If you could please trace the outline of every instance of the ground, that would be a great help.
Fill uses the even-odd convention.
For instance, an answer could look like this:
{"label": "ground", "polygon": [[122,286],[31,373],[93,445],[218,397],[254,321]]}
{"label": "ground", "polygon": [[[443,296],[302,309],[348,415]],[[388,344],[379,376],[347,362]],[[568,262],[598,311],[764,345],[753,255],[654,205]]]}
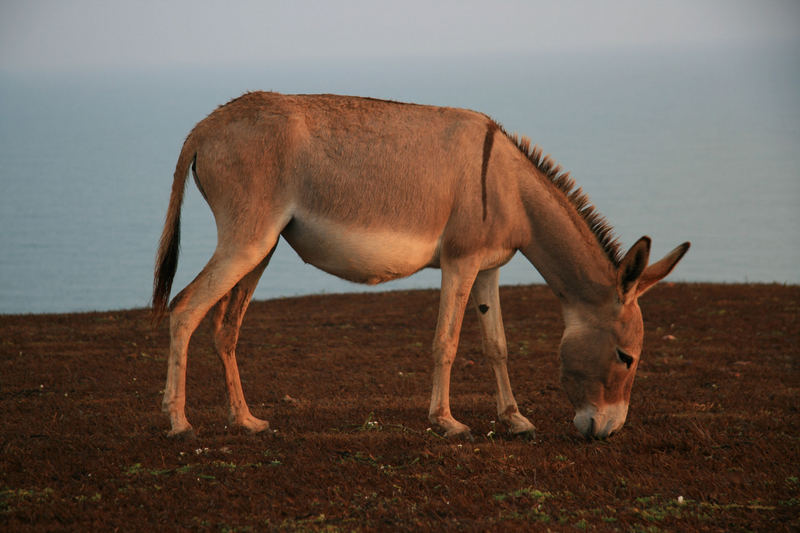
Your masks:
{"label": "ground", "polygon": [[492,373],[481,355],[477,319],[468,314],[453,374],[452,401],[454,415],[473,428],[475,442],[450,442],[431,430],[426,418],[431,380],[431,345],[438,301],[437,291],[314,296],[253,303],[244,321],[238,355],[246,396],[255,415],[269,420],[274,433],[252,435],[228,429],[221,366],[213,352],[206,322],[194,336],[189,357],[187,412],[199,435],[192,441],[166,439],[167,421],[160,411],[168,345],[166,325],[153,329],[146,310],[75,314],[0,316],[0,529],[8,531],[49,530],[371,531],[440,529],[466,531],[563,530],[676,531],[798,530],[800,519],[800,286],[665,284],[652,290],[641,301],[646,326],[645,351],[633,390],[628,421],[620,433],[605,442],[583,440],[571,424],[573,411],[559,385],[557,349],[563,325],[555,298],[545,286],[505,287],[501,293],[510,351],[510,374],[521,409],[538,428],[533,440],[512,439],[495,420]]}

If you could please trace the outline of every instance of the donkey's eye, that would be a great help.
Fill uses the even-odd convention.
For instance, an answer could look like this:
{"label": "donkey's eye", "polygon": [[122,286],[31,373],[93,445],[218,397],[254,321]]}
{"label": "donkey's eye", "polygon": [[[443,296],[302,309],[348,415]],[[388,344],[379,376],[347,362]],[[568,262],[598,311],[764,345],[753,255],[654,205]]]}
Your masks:
{"label": "donkey's eye", "polygon": [[625,364],[628,369],[630,369],[633,363],[634,359],[633,357],[618,348],[616,351],[618,357],[621,362]]}

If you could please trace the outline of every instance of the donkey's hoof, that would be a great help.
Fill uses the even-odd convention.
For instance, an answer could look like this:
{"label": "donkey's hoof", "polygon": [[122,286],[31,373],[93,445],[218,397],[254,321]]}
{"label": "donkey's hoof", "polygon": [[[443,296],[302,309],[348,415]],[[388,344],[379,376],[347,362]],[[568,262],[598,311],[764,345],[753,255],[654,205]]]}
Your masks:
{"label": "donkey's hoof", "polygon": [[254,435],[263,434],[271,434],[276,432],[270,429],[269,423],[265,421],[263,425],[259,424],[259,425],[245,428],[249,431],[248,432]]}
{"label": "donkey's hoof", "polygon": [[507,425],[509,433],[512,437],[528,440],[532,440],[535,436],[535,427],[531,422],[517,411],[507,417],[501,417],[503,421]]}
{"label": "donkey's hoof", "polygon": [[525,429],[520,431],[511,431],[510,434],[512,438],[517,439],[528,441],[535,440],[536,436],[536,432],[534,428]]}
{"label": "donkey's hoof", "polygon": [[457,441],[474,442],[474,438],[471,432],[471,430],[467,427],[449,430],[445,433],[445,437],[450,440]]}
{"label": "donkey's hoof", "polygon": [[249,415],[241,420],[233,423],[233,427],[241,429],[241,430],[251,434],[257,434],[268,431],[270,426],[268,421],[257,418],[251,415]]}
{"label": "donkey's hoof", "polygon": [[166,434],[169,439],[180,441],[192,441],[197,439],[197,435],[194,429],[190,426],[187,428],[177,429],[172,429]]}
{"label": "donkey's hoof", "polygon": [[262,420],[263,424],[243,425],[238,426],[240,430],[248,434],[253,435],[266,435],[275,433],[275,431],[270,429],[269,423]]}

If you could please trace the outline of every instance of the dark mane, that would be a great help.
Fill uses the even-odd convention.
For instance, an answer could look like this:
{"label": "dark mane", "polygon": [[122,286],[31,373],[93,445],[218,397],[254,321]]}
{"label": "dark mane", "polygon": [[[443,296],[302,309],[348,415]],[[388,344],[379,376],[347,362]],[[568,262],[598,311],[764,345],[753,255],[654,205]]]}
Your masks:
{"label": "dark mane", "polygon": [[614,266],[618,267],[622,257],[621,245],[607,219],[599,213],[591,202],[588,196],[580,187],[576,187],[575,181],[548,155],[543,155],[542,149],[537,145],[531,146],[531,141],[526,137],[505,133],[509,138],[542,174],[560,191],[581,217],[595,236],[602,249]]}

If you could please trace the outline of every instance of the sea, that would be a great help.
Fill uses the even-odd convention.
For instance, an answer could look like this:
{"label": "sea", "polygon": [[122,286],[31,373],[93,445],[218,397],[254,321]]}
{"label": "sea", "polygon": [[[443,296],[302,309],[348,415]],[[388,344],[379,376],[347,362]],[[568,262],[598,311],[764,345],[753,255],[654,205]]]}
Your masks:
{"label": "sea", "polygon": [[[36,72],[0,72],[0,314],[100,311],[145,307],[149,304],[155,253],[166,210],[175,163],[184,138],[194,125],[216,107],[249,90],[273,90],[288,93],[337,93],[474,109],[488,114],[510,131],[528,136],[575,178],[627,247],[644,234],[653,237],[652,259],[657,259],[683,241],[692,241],[692,249],[668,279],[675,281],[734,283],[744,282],[800,284],[800,42],[760,44],[541,51],[454,57],[414,57],[315,59],[254,65]],[[282,241],[255,294],[256,300],[308,294],[438,287],[440,271],[427,269],[406,279],[369,287],[340,280],[303,263]],[[212,214],[190,180],[183,212],[182,249],[175,291],[187,284],[205,264],[217,243]],[[520,254],[500,271],[502,285],[544,283],[534,268]]]}

